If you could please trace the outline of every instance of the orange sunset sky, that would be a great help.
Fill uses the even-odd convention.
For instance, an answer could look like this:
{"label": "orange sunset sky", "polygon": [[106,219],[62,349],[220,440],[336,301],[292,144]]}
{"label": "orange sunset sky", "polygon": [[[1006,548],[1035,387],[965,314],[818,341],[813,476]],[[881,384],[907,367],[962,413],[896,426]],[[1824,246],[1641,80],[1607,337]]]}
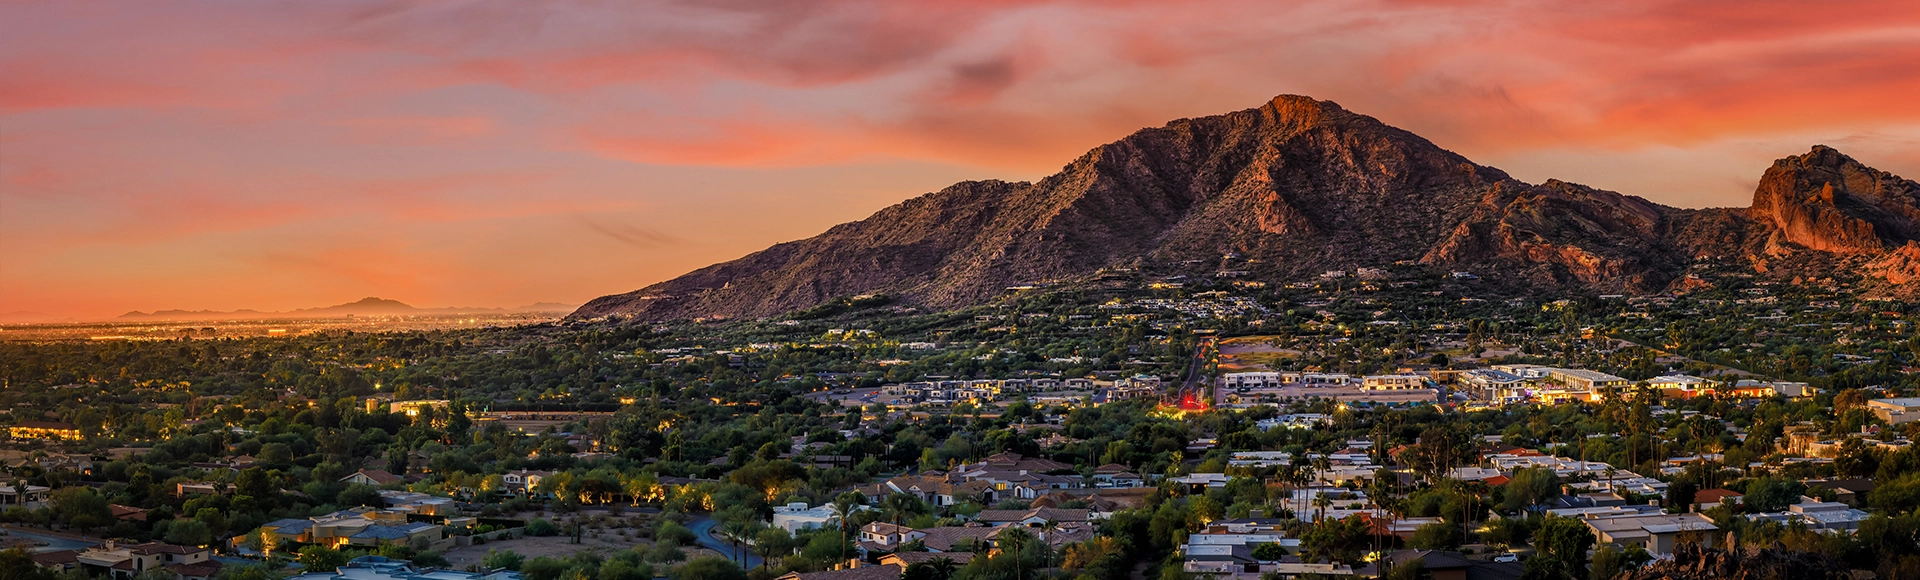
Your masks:
{"label": "orange sunset sky", "polygon": [[1093,146],[1172,119],[1251,108],[1282,92],[1333,100],[1532,182],[1557,177],[1680,206],[1744,206],[1769,161],[1824,142],[1878,168],[1920,178],[1920,2],[1906,1],[1221,1],[533,1],[0,1],[0,316],[99,319],[136,309],[294,309],[380,296],[423,306],[515,306],[543,300],[573,303],[638,287],[826,228],[961,179],[1037,179]]}

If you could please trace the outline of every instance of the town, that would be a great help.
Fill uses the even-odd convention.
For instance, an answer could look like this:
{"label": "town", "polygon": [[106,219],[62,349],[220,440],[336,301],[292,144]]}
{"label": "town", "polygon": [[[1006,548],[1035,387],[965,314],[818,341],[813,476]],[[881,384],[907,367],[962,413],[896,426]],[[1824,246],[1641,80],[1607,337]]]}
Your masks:
{"label": "town", "polygon": [[1,342],[8,424],[0,516],[11,569],[33,579],[326,580],[936,579],[1617,578],[1713,557],[1791,560],[1802,566],[1887,578],[1920,576],[1920,453],[1910,446],[1920,417],[1919,349],[1903,303],[1834,307],[1841,286],[1762,286],[1723,276],[1722,287],[1684,296],[1541,301],[1505,296],[1465,272],[1428,278],[1383,269],[1269,287],[1117,272],[1104,289],[1016,288],[997,304],[953,312],[918,312],[869,295],[776,319],[651,326],[584,320],[503,328],[146,340]]}

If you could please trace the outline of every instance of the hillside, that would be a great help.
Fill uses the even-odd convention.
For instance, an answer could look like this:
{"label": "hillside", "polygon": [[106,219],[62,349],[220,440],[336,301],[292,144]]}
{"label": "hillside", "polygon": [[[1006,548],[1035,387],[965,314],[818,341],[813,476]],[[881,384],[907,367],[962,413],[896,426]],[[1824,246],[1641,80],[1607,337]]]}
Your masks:
{"label": "hillside", "polygon": [[1775,163],[1762,180],[1752,208],[1692,210],[1667,207],[1633,196],[1553,180],[1532,185],[1448,151],[1412,133],[1309,97],[1281,96],[1258,108],[1169,123],[1096,148],[1040,182],[968,181],[912,199],[808,239],[784,243],[632,292],[594,299],[574,313],[574,317],[626,316],[645,320],[770,316],[850,295],[884,293],[918,306],[951,307],[984,302],[1014,285],[1080,279],[1109,268],[1150,268],[1208,277],[1224,272],[1259,280],[1284,281],[1331,270],[1404,262],[1494,274],[1543,291],[1650,293],[1668,289],[1698,260],[1737,261],[1772,275],[1823,275],[1846,263],[1896,285],[1920,276],[1915,183],[1869,168],[1825,146]]}

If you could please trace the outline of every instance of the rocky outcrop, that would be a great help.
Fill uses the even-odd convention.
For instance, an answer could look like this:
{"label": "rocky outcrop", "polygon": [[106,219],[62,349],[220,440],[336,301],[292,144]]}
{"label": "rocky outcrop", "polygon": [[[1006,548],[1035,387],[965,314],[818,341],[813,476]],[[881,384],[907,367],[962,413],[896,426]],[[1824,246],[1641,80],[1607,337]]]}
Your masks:
{"label": "rocky outcrop", "polygon": [[1807,154],[1777,160],[1766,172],[1758,185],[1750,212],[1753,218],[1772,226],[1777,238],[1809,249],[1838,253],[1874,253],[1913,239],[1920,230],[1920,209],[1915,205],[1920,189],[1912,182],[1863,165],[1827,146],[1816,146]]}
{"label": "rocky outcrop", "polygon": [[[1188,264],[1197,275],[1211,274],[1226,254],[1240,257],[1231,267],[1261,279],[1284,280],[1331,270],[1407,261],[1501,275],[1549,290],[1656,292],[1682,282],[1687,266],[1698,259],[1749,261],[1755,266],[1817,262],[1836,255],[1871,260],[1918,233],[1914,183],[1867,167],[1826,147],[1774,163],[1747,209],[1681,210],[1626,195],[1558,181],[1530,185],[1335,103],[1288,95],[1249,110],[1172,122],[1099,146],[1039,182],[968,181],[882,209],[871,217],[625,294],[601,297],[577,310],[575,317],[626,316],[645,320],[769,316],[856,294],[887,294],[913,306],[952,307],[984,302],[1013,285],[1079,279],[1111,267]],[[1920,273],[1920,268],[1890,261],[1873,270],[1904,281]]]}

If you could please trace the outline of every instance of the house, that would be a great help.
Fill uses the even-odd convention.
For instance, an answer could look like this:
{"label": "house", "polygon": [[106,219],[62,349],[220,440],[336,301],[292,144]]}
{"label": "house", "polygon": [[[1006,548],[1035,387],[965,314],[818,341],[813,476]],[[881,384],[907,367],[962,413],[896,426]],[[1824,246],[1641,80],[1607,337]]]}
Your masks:
{"label": "house", "polygon": [[417,542],[451,547],[451,542],[446,540],[443,526],[421,522],[407,522],[407,512],[359,507],[304,519],[292,518],[272,521],[262,525],[260,531],[276,542],[288,540],[331,547],[399,545],[410,546]]}
{"label": "house", "polygon": [[838,520],[834,507],[828,503],[817,507],[809,507],[804,501],[773,507],[771,526],[783,529],[790,533],[794,533],[804,530],[828,527]]}
{"label": "house", "polygon": [[1862,499],[1876,488],[1875,482],[1870,479],[1838,479],[1836,480],[1813,480],[1804,482],[1808,487],[1832,490],[1836,501],[1855,507],[1861,507]]}
{"label": "house", "polygon": [[1074,522],[1083,523],[1090,521],[1090,510],[1082,509],[1066,509],[1042,507],[1026,510],[983,510],[975,517],[976,521],[996,526],[1015,525],[1033,528],[1041,528],[1056,523]]}
{"label": "house", "polygon": [[926,528],[915,530],[925,535],[918,539],[925,545],[928,551],[942,553],[960,551],[970,551],[965,549],[971,546],[992,545],[993,538],[1005,528],[989,527],[977,524],[972,524],[967,526]]}
{"label": "house", "polygon": [[851,568],[808,573],[793,572],[777,577],[776,580],[898,580],[904,572],[904,567],[890,564],[864,565]]}
{"label": "house", "polygon": [[1115,464],[1107,464],[1096,468],[1093,478],[1095,487],[1104,488],[1132,488],[1144,486],[1145,482],[1143,477],[1130,471],[1126,466]]}
{"label": "house", "polygon": [[896,551],[903,545],[926,537],[925,533],[909,527],[883,522],[874,522],[862,527],[858,536],[857,545],[861,550],[869,552],[879,552]]}
{"label": "house", "polygon": [[46,501],[51,488],[27,484],[21,487],[9,484],[0,486],[0,505],[20,505],[28,503]]}
{"label": "house", "polygon": [[935,560],[945,559],[951,561],[957,566],[963,566],[972,561],[974,554],[967,552],[937,553],[932,552],[901,552],[882,556],[879,560],[879,564],[898,566],[903,570],[911,565],[921,563],[929,563]]}
{"label": "house", "polygon": [[457,506],[452,499],[434,496],[424,493],[395,490],[379,490],[379,494],[385,507],[397,511],[413,514],[433,516],[448,516],[457,514]]}
{"label": "house", "polygon": [[116,504],[110,504],[109,508],[116,520],[127,521],[146,521],[148,510],[135,507]]}
{"label": "house", "polygon": [[78,550],[58,550],[45,552],[30,553],[30,556],[38,566],[57,572],[63,572],[74,569],[78,566],[77,562]]}
{"label": "house", "polygon": [[379,556],[362,556],[349,561],[346,565],[336,570],[313,571],[288,577],[282,580],[521,580],[522,576],[519,572],[508,570],[499,570],[484,572],[469,572],[454,570],[435,570],[425,571],[414,568],[408,561],[391,559]]}
{"label": "house", "polygon": [[1608,517],[1583,517],[1582,521],[1594,532],[1597,540],[1602,543],[1611,543],[1621,546],[1638,545],[1657,557],[1671,554],[1676,546],[1684,540],[1697,540],[1705,547],[1712,547],[1715,534],[1719,529],[1708,517],[1696,513],[1681,514],[1657,514],[1623,515]]}
{"label": "house", "polygon": [[546,471],[527,470],[523,469],[502,474],[502,485],[510,491],[519,492],[525,492],[539,487],[541,481],[547,477],[551,477],[554,473]]}
{"label": "house", "polygon": [[1737,505],[1741,503],[1744,497],[1742,493],[1722,488],[1711,488],[1696,492],[1693,507],[1695,512],[1721,505]]}
{"label": "house", "polygon": [[374,469],[362,469],[338,480],[345,483],[379,486],[401,483],[403,479],[384,470]]}
{"label": "house", "polygon": [[105,575],[116,580],[129,579],[149,570],[161,569],[174,565],[211,564],[217,573],[217,562],[211,562],[211,549],[154,542],[125,546],[110,541],[102,545],[79,552],[74,559],[79,568],[95,575]]}
{"label": "house", "polygon": [[1425,577],[1434,580],[1518,580],[1526,567],[1520,562],[1495,562],[1483,560],[1470,560],[1460,553],[1446,551],[1404,550],[1387,555],[1386,559],[1396,565],[1401,565],[1416,561],[1421,562]]}
{"label": "house", "polygon": [[1823,532],[1851,533],[1859,528],[1860,524],[1870,518],[1871,514],[1838,502],[1825,502],[1812,498],[1803,496],[1797,504],[1788,507],[1787,511],[1755,514],[1751,518],[1769,520],[1782,523],[1800,522],[1811,530]]}
{"label": "house", "polygon": [[9,428],[10,435],[15,439],[79,440],[83,437],[77,426],[70,423],[60,422],[28,421],[15,424]]}

